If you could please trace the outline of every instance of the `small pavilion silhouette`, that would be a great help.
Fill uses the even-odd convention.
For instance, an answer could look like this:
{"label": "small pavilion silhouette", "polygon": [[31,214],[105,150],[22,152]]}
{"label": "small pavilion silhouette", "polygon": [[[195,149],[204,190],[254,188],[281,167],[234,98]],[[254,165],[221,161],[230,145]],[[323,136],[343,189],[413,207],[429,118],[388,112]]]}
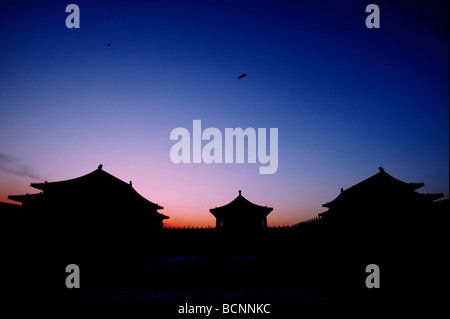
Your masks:
{"label": "small pavilion silhouette", "polygon": [[255,230],[267,228],[267,215],[274,209],[270,207],[257,205],[249,201],[241,195],[241,190],[239,190],[239,194],[233,201],[223,206],[210,209],[211,214],[216,217],[216,229],[233,230]]}

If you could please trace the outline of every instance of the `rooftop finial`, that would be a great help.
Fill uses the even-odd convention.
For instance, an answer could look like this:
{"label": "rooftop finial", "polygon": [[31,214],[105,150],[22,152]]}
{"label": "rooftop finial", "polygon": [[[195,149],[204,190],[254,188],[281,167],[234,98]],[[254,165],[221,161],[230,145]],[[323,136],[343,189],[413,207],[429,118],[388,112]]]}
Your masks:
{"label": "rooftop finial", "polygon": [[240,196],[242,191],[240,190],[239,190],[238,191]]}
{"label": "rooftop finial", "polygon": [[381,167],[379,167],[379,170],[380,172],[384,172],[384,169]]}
{"label": "rooftop finial", "polygon": [[131,182],[130,180],[129,185],[132,186],[132,181]]}
{"label": "rooftop finial", "polygon": [[103,165],[101,163],[98,167],[99,170],[102,170]]}

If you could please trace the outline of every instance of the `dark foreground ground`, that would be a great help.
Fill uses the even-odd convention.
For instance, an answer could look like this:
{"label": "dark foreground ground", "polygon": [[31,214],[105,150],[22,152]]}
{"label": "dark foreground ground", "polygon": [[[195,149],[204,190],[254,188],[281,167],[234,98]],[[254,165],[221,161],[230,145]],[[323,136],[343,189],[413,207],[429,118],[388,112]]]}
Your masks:
{"label": "dark foreground ground", "polygon": [[[59,309],[84,312],[99,311],[102,315],[124,311],[127,317],[137,317],[134,312],[139,310],[139,317],[160,318],[174,317],[189,318],[204,318],[206,314],[179,314],[181,306],[210,306],[215,308],[208,317],[219,318],[253,317],[274,318],[299,318],[303,316],[328,317],[339,312],[365,318],[370,315],[398,314],[403,317],[408,313],[424,312],[428,317],[446,303],[442,292],[445,270],[445,251],[442,244],[442,234],[423,230],[420,236],[415,232],[389,233],[368,237],[366,232],[330,232],[311,228],[301,230],[285,230],[248,234],[223,234],[211,231],[175,231],[159,233],[147,238],[122,238],[113,242],[96,240],[56,240],[53,233],[47,240],[18,241],[8,253],[4,263],[7,267],[6,277],[9,302],[16,310],[49,311]],[[223,313],[223,305],[269,304],[270,313],[249,314]],[[68,274],[64,271],[68,264],[77,264],[80,269],[80,288],[68,289],[64,283]],[[380,288],[367,288],[365,282],[367,276],[366,269],[367,264],[377,264],[380,269]]]}

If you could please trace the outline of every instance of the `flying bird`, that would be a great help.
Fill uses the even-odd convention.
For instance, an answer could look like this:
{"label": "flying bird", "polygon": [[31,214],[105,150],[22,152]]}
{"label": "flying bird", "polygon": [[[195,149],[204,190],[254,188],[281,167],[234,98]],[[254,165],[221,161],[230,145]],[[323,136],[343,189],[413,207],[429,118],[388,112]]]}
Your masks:
{"label": "flying bird", "polygon": [[240,79],[247,76],[247,74],[242,74],[237,78]]}

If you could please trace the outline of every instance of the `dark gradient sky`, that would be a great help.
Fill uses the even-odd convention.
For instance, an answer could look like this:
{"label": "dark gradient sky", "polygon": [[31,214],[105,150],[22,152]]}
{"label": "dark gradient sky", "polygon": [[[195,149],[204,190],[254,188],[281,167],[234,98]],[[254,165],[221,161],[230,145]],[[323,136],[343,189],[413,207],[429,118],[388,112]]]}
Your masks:
{"label": "dark gradient sky", "polygon": [[[449,1],[376,1],[381,11],[381,29],[366,29],[365,22],[367,1],[75,1],[16,1],[0,1],[0,201],[6,201],[7,195],[34,191],[28,185],[33,182],[64,180],[86,174],[102,163],[105,170],[123,180],[132,180],[134,188],[145,197],[165,207],[171,225],[214,225],[214,220],[208,209],[228,203],[235,197],[239,188],[251,202],[274,207],[268,224],[292,224],[323,211],[322,204],[336,198],[341,187],[347,188],[377,172],[379,165],[395,177],[407,182],[423,182],[426,186],[419,191],[449,194]],[[258,175],[258,164],[173,164],[169,158],[171,130],[177,127],[192,129],[193,119],[201,119],[203,128],[217,126],[223,133],[225,127],[279,128],[279,168],[275,175]],[[81,29],[67,29],[65,8],[68,3],[78,3],[81,13]],[[237,80],[240,73],[249,73],[245,79]]]}

